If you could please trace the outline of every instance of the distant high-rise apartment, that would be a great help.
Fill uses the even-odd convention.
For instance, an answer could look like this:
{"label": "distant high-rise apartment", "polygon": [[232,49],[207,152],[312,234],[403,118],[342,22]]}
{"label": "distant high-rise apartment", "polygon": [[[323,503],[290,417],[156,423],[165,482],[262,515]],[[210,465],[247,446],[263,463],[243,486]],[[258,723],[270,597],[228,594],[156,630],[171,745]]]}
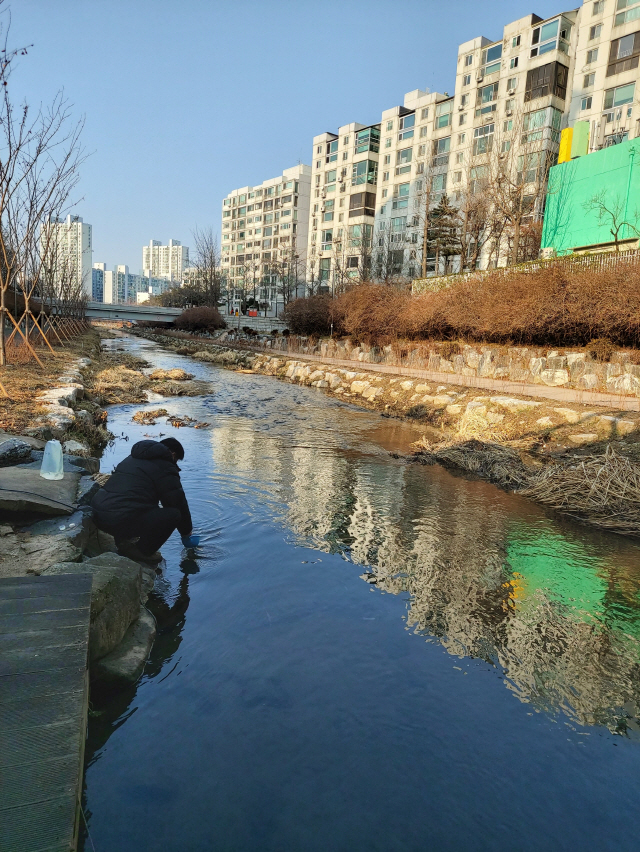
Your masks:
{"label": "distant high-rise apartment", "polygon": [[92,273],[92,295],[91,297],[93,301],[102,302],[104,301],[104,277],[106,270],[106,264],[104,263],[98,262],[93,264]]}
{"label": "distant high-rise apartment", "polygon": [[307,278],[310,288],[325,291],[333,290],[351,279],[361,279],[369,275],[377,192],[380,143],[380,124],[364,125],[355,122],[340,127],[337,133],[327,132],[314,137],[308,246]]}
{"label": "distant high-rise apartment", "polygon": [[166,278],[154,276],[147,272],[140,275],[130,272],[128,265],[117,265],[113,271],[103,269],[104,290],[103,301],[110,304],[129,303],[136,303],[141,301],[140,294],[146,294],[146,299],[150,295],[157,295],[164,292],[172,286],[172,282]]}
{"label": "distant high-rise apartment", "polygon": [[[284,170],[280,176],[266,180],[257,186],[248,186],[231,191],[222,203],[222,243],[221,248],[222,270],[228,286],[229,308],[238,307],[242,299],[253,298],[262,304],[267,303],[267,311],[273,314],[278,308],[301,288],[299,295],[303,293],[306,274],[311,172],[310,166],[301,164]],[[289,293],[289,284],[295,292]]]}
{"label": "distant high-rise apartment", "polygon": [[44,270],[57,293],[73,289],[80,285],[88,298],[92,298],[92,226],[84,222],[81,216],[68,215],[65,219],[52,219],[42,225],[40,238],[44,261]]}
{"label": "distant high-rise apartment", "polygon": [[183,271],[189,266],[189,248],[174,240],[170,240],[167,246],[155,240],[151,240],[148,245],[142,248],[142,266],[144,274],[149,273],[154,277],[167,279],[178,283],[182,281]]}

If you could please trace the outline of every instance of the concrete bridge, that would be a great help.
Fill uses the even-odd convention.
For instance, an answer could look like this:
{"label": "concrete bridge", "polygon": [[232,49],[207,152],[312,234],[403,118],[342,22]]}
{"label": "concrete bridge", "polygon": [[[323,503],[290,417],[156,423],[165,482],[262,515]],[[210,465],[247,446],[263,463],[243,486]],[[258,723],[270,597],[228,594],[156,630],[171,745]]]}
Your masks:
{"label": "concrete bridge", "polygon": [[85,313],[88,320],[92,321],[96,320],[122,322],[154,321],[171,322],[183,312],[181,308],[158,307],[145,304],[108,304],[89,300]]}

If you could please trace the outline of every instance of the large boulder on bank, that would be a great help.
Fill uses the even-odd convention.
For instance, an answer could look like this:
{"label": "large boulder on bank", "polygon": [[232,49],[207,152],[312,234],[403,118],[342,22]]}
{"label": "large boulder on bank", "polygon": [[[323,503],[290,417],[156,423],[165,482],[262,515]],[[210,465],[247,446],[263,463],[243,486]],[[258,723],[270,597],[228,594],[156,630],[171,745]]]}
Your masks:
{"label": "large boulder on bank", "polygon": [[96,662],[92,672],[93,678],[99,681],[104,685],[123,686],[136,681],[141,674],[148,658],[156,635],[156,625],[154,617],[145,607],[141,606],[139,610],[139,617],[131,624],[122,640],[116,649]]}
{"label": "large boulder on bank", "polygon": [[42,573],[46,575],[77,573],[89,573],[93,575],[91,602],[89,657],[92,663],[110,653],[119,645],[132,622],[138,619],[142,593],[143,583],[142,566],[132,560],[114,553],[105,553],[79,563],[63,562],[53,564]]}
{"label": "large boulder on bank", "polygon": [[4,467],[16,464],[31,458],[31,454],[32,448],[30,444],[19,437],[6,434],[0,434],[0,467]]}
{"label": "large boulder on bank", "polygon": [[48,515],[70,515],[76,510],[76,501],[80,476],[80,471],[65,472],[63,480],[48,480],[41,477],[37,467],[11,467],[2,469],[0,473],[0,512],[27,512]]}

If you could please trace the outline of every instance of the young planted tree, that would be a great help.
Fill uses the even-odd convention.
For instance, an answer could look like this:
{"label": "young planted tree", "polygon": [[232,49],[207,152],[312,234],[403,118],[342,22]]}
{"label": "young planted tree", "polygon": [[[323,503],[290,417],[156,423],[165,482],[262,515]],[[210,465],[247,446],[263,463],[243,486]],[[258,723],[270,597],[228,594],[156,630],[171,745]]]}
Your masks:
{"label": "young planted tree", "polygon": [[[31,342],[24,333],[25,320],[46,341],[45,335],[32,309],[31,301],[43,277],[43,269],[48,257],[49,245],[46,228],[43,242],[38,241],[43,224],[60,217],[70,205],[72,192],[79,178],[79,167],[83,159],[80,140],[83,121],[73,121],[69,104],[59,92],[50,105],[33,110],[26,104],[17,105],[12,96],[9,78],[18,56],[26,54],[26,49],[8,49],[6,28],[4,46],[0,63],[0,212],[0,366],[6,365],[6,330],[9,325],[21,339],[29,352],[41,364]],[[20,291],[24,304],[22,316],[16,320],[8,307],[9,295]]]}

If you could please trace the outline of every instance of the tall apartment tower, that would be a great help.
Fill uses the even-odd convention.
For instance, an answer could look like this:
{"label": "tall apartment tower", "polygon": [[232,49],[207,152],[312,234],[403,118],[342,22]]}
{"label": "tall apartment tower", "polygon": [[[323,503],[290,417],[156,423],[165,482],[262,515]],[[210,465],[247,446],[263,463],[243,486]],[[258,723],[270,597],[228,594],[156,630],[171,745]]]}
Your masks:
{"label": "tall apartment tower", "polygon": [[106,270],[106,264],[101,262],[93,263],[92,272],[92,293],[91,300],[99,302],[104,302],[104,277]]}
{"label": "tall apartment tower", "polygon": [[373,278],[377,280],[420,277],[433,269],[423,263],[423,247],[428,208],[435,205],[447,188],[447,175],[451,145],[452,99],[448,95],[419,90],[415,90],[406,94],[402,105],[383,111],[380,127],[381,133],[380,168],[372,259]]}
{"label": "tall apartment tower", "polygon": [[228,295],[231,309],[238,308],[242,298],[252,297],[262,303],[267,302],[269,312],[276,313],[284,298],[282,291],[282,274],[286,267],[304,287],[306,267],[311,178],[311,167],[300,164],[283,171],[280,176],[266,180],[258,186],[248,186],[231,191],[222,203],[222,242],[221,249],[223,274],[228,281]]}
{"label": "tall apartment tower", "polygon": [[179,283],[182,281],[183,272],[189,266],[189,248],[183,245],[178,241],[170,239],[168,245],[164,245],[158,241],[152,240],[142,250],[142,266],[144,275],[148,273],[154,277],[163,278]]}
{"label": "tall apartment tower", "polygon": [[584,0],[579,15],[576,59],[569,113],[569,126],[574,126],[576,121],[589,121],[588,151],[593,151],[640,135],[640,109],[638,103],[640,88],[638,84],[640,51],[640,0]]}
{"label": "tall apartment tower", "polygon": [[[542,220],[548,169],[557,159],[561,131],[568,119],[577,40],[577,10],[572,10],[544,19],[532,14],[505,25],[501,39],[494,41],[481,36],[459,46],[451,133],[449,169],[447,180],[449,196],[454,203],[481,191],[484,184],[511,186],[511,194],[521,206],[519,226]],[[495,247],[495,243],[487,239],[479,258],[479,266],[502,264],[506,262],[507,240]]]}
{"label": "tall apartment tower", "polygon": [[92,299],[92,226],[84,222],[81,216],[68,215],[65,219],[54,218],[42,225],[40,238],[42,251],[45,258],[45,265],[56,292],[60,292],[69,284],[74,287],[80,284],[87,298]]}
{"label": "tall apartment tower", "polygon": [[333,291],[351,280],[362,280],[370,275],[380,148],[380,124],[364,125],[355,122],[340,127],[337,133],[323,133],[313,138],[312,195],[309,222],[307,281],[311,290]]}

